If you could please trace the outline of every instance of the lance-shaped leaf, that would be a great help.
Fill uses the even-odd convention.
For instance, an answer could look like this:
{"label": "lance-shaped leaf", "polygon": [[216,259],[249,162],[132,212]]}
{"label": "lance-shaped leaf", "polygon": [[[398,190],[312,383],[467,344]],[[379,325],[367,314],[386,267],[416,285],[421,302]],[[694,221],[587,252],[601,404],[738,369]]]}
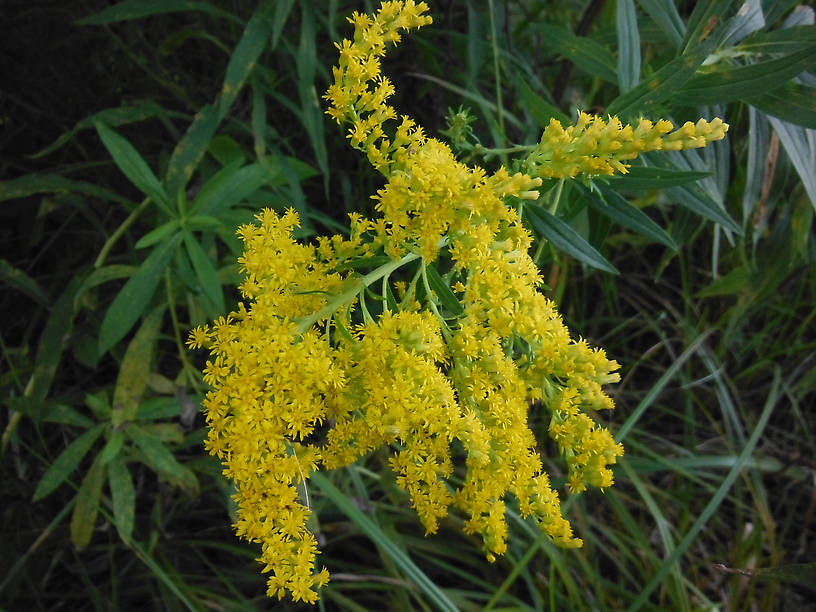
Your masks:
{"label": "lance-shaped leaf", "polygon": [[105,314],[100,330],[99,345],[99,355],[103,354],[125,336],[145,310],[172,255],[181,240],[180,233],[156,247],[120,291]]}
{"label": "lance-shaped leaf", "polygon": [[170,200],[164,188],[146,162],[129,141],[101,122],[96,122],[95,126],[103,143],[116,165],[134,185],[150,198],[169,216],[173,216]]}
{"label": "lance-shaped leaf", "polygon": [[143,393],[145,389],[150,371],[151,358],[157,339],[159,330],[166,305],[162,303],[147,315],[139,329],[130,342],[120,365],[119,371],[113,396],[113,407],[110,420],[115,428],[134,419]]}
{"label": "lance-shaped leaf", "polygon": [[106,468],[98,454],[85,476],[77,494],[77,500],[73,510],[70,526],[71,541],[79,548],[84,548],[90,543],[98,514],[102,488],[105,480]]}
{"label": "lance-shaped leaf", "polygon": [[565,222],[551,214],[542,207],[533,204],[529,204],[523,209],[535,229],[561,251],[590,266],[614,274],[619,273],[613,264],[609,261]]}
{"label": "lance-shaped leaf", "polygon": [[77,467],[104,430],[106,423],[100,423],[85,432],[74,440],[47,469],[37,486],[32,501],[36,502],[48,495],[64,482]]}

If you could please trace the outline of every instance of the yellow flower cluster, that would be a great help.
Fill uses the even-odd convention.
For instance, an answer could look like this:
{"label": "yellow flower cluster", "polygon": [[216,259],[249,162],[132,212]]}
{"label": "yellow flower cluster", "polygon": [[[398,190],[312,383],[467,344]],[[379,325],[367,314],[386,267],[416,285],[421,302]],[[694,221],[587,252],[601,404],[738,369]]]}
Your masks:
{"label": "yellow flower cluster", "polygon": [[400,30],[408,30],[432,23],[431,17],[423,14],[429,9],[423,1],[417,4],[412,0],[383,2],[375,16],[355,12],[349,21],[354,25],[354,41],[346,40],[336,45],[340,53],[339,64],[333,68],[334,81],[324,97],[332,103],[327,113],[339,123],[348,121],[352,125],[348,135],[353,147],[364,152],[374,167],[386,173],[392,163],[403,159],[414,152],[414,144],[422,138],[422,132],[409,117],[403,117],[392,141],[386,136],[383,128],[386,121],[397,117],[396,111],[385,103],[395,90],[390,80],[380,74],[380,59],[385,53],[386,44],[400,42]]}
{"label": "yellow flower cluster", "polygon": [[575,125],[564,128],[559,121],[552,119],[544,131],[539,143],[524,162],[524,167],[531,175],[552,178],[573,178],[579,174],[589,175],[611,175],[617,172],[626,173],[629,167],[622,162],[636,158],[641,153],[658,150],[679,150],[705,146],[710,142],[724,138],[729,126],[717,117],[710,122],[700,118],[696,123],[688,122],[673,132],[674,126],[669,120],[660,120],[655,124],[646,119],[640,119],[637,125],[623,125],[617,117],[609,117],[607,122],[600,117],[581,112]]}
{"label": "yellow flower cluster", "polygon": [[[397,114],[386,102],[393,89],[378,67],[387,43],[399,41],[399,32],[430,23],[425,3],[386,1],[375,16],[353,14],[354,40],[339,44],[340,60],[327,95],[330,116],[350,125],[349,138],[388,179],[374,197],[380,217],[371,220],[352,213],[350,235],[320,238],[317,245],[299,244],[292,236],[299,221],[296,213],[265,210],[237,232],[244,243],[242,296],[238,311],[191,332],[189,346],[210,348],[204,376],[211,388],[204,401],[209,431],[206,448],[224,462],[224,473],[236,483],[237,535],[262,545],[260,560],[270,574],[268,594],[313,603],[328,580],[326,569],[315,569],[316,539],[308,527],[310,512],[307,481],[314,469],[337,469],[379,449],[391,449],[390,464],[428,533],[434,533],[453,507],[465,514],[465,532],[480,535],[489,560],[506,551],[506,503],[512,501],[561,547],[580,547],[545,471],[527,418],[531,408],[545,410],[550,418],[549,433],[566,461],[571,491],[612,485],[610,466],[624,452],[607,430],[591,419],[592,411],[614,408],[601,386],[618,381],[617,364],[582,340],[573,340],[551,301],[539,292],[540,275],[528,252],[532,240],[515,209],[504,204],[505,197],[535,198],[542,179],[500,169],[492,175],[457,161],[446,144],[428,137],[406,116],[389,137],[382,126]],[[648,149],[687,146],[724,130],[720,121],[686,128],[663,138],[670,127],[643,122],[635,129],[583,115],[578,125],[565,130],[550,124],[539,154],[528,163],[541,176],[583,163],[583,172],[600,173],[603,164],[621,170],[620,161]],[[373,290],[381,293],[369,309]]]}

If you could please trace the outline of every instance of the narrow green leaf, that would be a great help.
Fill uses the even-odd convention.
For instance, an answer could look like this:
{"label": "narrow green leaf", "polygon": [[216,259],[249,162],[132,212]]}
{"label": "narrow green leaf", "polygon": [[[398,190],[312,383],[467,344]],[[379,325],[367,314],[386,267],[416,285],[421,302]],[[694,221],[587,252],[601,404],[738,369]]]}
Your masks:
{"label": "narrow green leaf", "polygon": [[679,248],[672,238],[656,223],[642,211],[628,202],[613,189],[601,188],[603,199],[594,194],[589,194],[588,200],[593,208],[617,223],[637,233],[666,246],[675,251]]}
{"label": "narrow green leaf", "polygon": [[530,113],[540,127],[546,128],[551,119],[555,119],[565,125],[571,124],[570,119],[564,113],[534,92],[524,78],[519,78],[518,83],[519,89],[523,100],[525,109]]}
{"label": "narrow green leaf", "polygon": [[405,577],[416,585],[421,592],[425,594],[433,605],[440,610],[454,612],[458,609],[439,586],[434,583],[412,560],[403,550],[396,546],[392,540],[363,512],[327,478],[319,472],[312,472],[309,479],[315,483],[326,496],[330,500],[368,537],[378,546],[383,553],[388,556],[403,573]]}
{"label": "narrow green leaf", "polygon": [[217,231],[223,229],[225,224],[221,219],[212,216],[204,215],[195,215],[187,219],[186,226],[190,231]]}
{"label": "narrow green leaf", "polygon": [[434,265],[426,266],[425,269],[430,287],[445,308],[456,317],[460,315],[465,311],[459,300],[453,292],[448,284],[439,274]]}
{"label": "narrow green leaf", "polygon": [[234,101],[256,64],[259,57],[271,35],[274,27],[275,2],[271,0],[262,0],[245,26],[244,31],[230,58],[218,103],[218,110],[219,118],[223,118],[228,112]]}
{"label": "narrow green leaf", "polygon": [[633,116],[652,109],[669,98],[693,76],[698,68],[714,48],[714,41],[710,39],[686,55],[682,55],[672,60],[641,82],[638,86],[615,99],[608,107],[606,112],[611,115],[619,115],[625,117]]}
{"label": "narrow green leaf", "polygon": [[674,46],[679,46],[682,41],[686,29],[684,23],[677,10],[676,4],[671,0],[638,0],[638,2],[652,19],[657,24],[661,27],[671,40]]}
{"label": "narrow green leaf", "polygon": [[197,279],[201,286],[205,294],[212,302],[220,313],[226,310],[223,294],[223,290],[219,281],[217,271],[210,258],[204,251],[193,235],[188,231],[184,231],[184,240],[187,252],[196,274]]}
{"label": "narrow green leaf", "polygon": [[301,3],[302,10],[300,39],[296,59],[296,68],[298,76],[298,87],[301,110],[301,118],[308,135],[319,166],[324,176],[324,181],[328,181],[329,175],[328,155],[325,141],[323,108],[315,87],[315,78],[318,64],[317,53],[318,43],[316,37],[316,29],[312,6],[310,3]]}
{"label": "narrow green leaf", "polygon": [[207,152],[224,167],[235,165],[239,168],[247,158],[246,153],[241,145],[234,139],[228,135],[222,133],[214,136],[211,140],[207,148]]}
{"label": "narrow green leaf", "polygon": [[153,421],[163,419],[172,418],[177,419],[181,412],[181,403],[179,397],[175,396],[157,397],[152,397],[144,399],[139,405],[135,419],[140,420]]}
{"label": "narrow green leaf", "polygon": [[706,41],[719,42],[719,37],[712,34],[716,30],[718,35],[725,32],[722,26],[723,16],[729,15],[735,0],[707,0],[695,3],[693,11],[686,23],[686,32],[681,47],[684,54]]}
{"label": "narrow green leaf", "polygon": [[74,23],[81,25],[100,25],[144,18],[153,15],[181,12],[190,12],[195,11],[202,12],[231,21],[242,26],[242,21],[232,14],[205,2],[190,0],[125,0],[92,15],[78,20]]}
{"label": "narrow green leaf", "polygon": [[66,288],[54,305],[41,335],[37,349],[33,374],[29,383],[31,390],[29,398],[33,407],[33,416],[35,420],[41,418],[41,410],[48,395],[67,340],[70,336],[75,314],[74,305],[75,297],[83,281],[84,274],[80,273],[71,280]]}
{"label": "narrow green leaf", "polygon": [[133,184],[149,197],[169,216],[173,216],[172,208],[167,194],[153,172],[138,152],[127,140],[105,124],[97,121],[95,126],[103,143],[117,166]]}
{"label": "narrow green leaf", "polygon": [[84,398],[84,402],[87,407],[90,408],[95,417],[99,420],[109,420],[111,415],[111,407],[107,389],[102,389],[94,393],[87,393]]}
{"label": "narrow green leaf", "polygon": [[125,439],[125,434],[119,430],[112,432],[105,445],[100,453],[100,461],[106,465],[116,458],[117,458],[123,446]]}
{"label": "narrow green leaf", "polygon": [[179,463],[173,454],[161,440],[138,425],[129,425],[125,431],[142,453],[144,462],[158,473],[180,487],[194,490],[198,488],[198,482],[195,476],[190,470]]}
{"label": "narrow green leaf", "polygon": [[180,233],[155,248],[116,296],[106,313],[100,328],[99,345],[99,355],[103,354],[126,335],[144,311],[153,295],[160,279],[173,254],[181,240]]}
{"label": "narrow green leaf", "polygon": [[112,425],[116,428],[134,419],[150,373],[152,357],[166,305],[161,303],[147,315],[139,329],[130,342],[120,365],[113,396],[113,404],[111,418]]}
{"label": "narrow green leaf", "polygon": [[785,83],[813,65],[813,59],[816,54],[816,45],[812,45],[799,51],[780,58],[743,66],[724,69],[693,77],[674,95],[678,103],[690,105],[704,105],[725,103],[753,96],[758,92],[767,92]]}
{"label": "narrow green leaf", "polygon": [[739,573],[757,577],[763,580],[778,582],[798,584],[805,587],[809,587],[809,590],[813,591],[816,584],[816,563],[803,563],[801,564],[791,564],[767,568],[754,568],[747,570],[739,570]]}
{"label": "narrow green leaf", "polygon": [[753,275],[750,269],[746,266],[741,266],[731,270],[723,276],[717,279],[696,293],[694,297],[701,298],[705,298],[717,296],[737,296],[754,282]]}
{"label": "narrow green leaf", "polygon": [[168,163],[165,179],[168,191],[175,196],[186,186],[211,142],[222,118],[215,105],[210,104],[204,106],[194,117],[193,121],[182,138],[175,147]]}
{"label": "narrow green leaf", "polygon": [[152,117],[177,116],[179,113],[171,113],[167,111],[152,99],[134,101],[129,104],[102,110],[85,117],[79,121],[69,130],[56,139],[53,143],[32,156],[34,158],[40,158],[60,148],[70,141],[79,131],[95,128],[95,123],[100,122],[111,127],[115,127],[119,125],[143,121]]}
{"label": "narrow green leaf", "polygon": [[81,299],[85,292],[90,290],[95,287],[113,280],[132,277],[139,268],[136,266],[122,264],[116,264],[95,269],[86,277],[76,292],[74,300],[74,310],[79,311],[81,304]]}
{"label": "narrow green leaf", "polygon": [[763,7],[765,10],[765,18],[768,25],[772,25],[783,17],[794,5],[799,4],[802,0],[776,0],[773,2],[769,2]]}
{"label": "narrow green leaf", "polygon": [[180,219],[172,219],[147,233],[138,240],[134,246],[135,249],[140,249],[149,247],[165,239],[175,232],[180,228],[181,224]]}
{"label": "narrow green leaf", "polygon": [[121,538],[126,543],[131,542],[135,519],[135,492],[131,475],[124,458],[120,455],[115,457],[108,465],[108,482],[112,499],[114,523]]}
{"label": "narrow green leaf", "polygon": [[619,86],[622,92],[629,91],[638,84],[640,74],[641,64],[640,37],[634,0],[617,0],[616,23],[618,46],[617,74]]}
{"label": "narrow green leaf", "polygon": [[268,129],[267,118],[266,93],[263,88],[258,82],[258,80],[254,75],[251,81],[252,93],[252,102],[251,125],[254,143],[254,148],[255,154],[258,159],[264,159],[266,155],[266,138]]}
{"label": "narrow green leaf", "polygon": [[755,96],[745,97],[744,101],[760,111],[789,123],[816,130],[816,88],[801,85],[793,83],[788,83],[771,91]]}
{"label": "narrow green leaf", "polygon": [[682,205],[699,215],[721,225],[726,229],[740,235],[742,234],[742,229],[718,203],[714,200],[703,190],[696,185],[684,185],[669,189],[668,193]]}
{"label": "narrow green leaf", "polygon": [[769,121],[778,135],[784,149],[795,169],[812,204],[816,209],[816,173],[814,169],[816,165],[816,132],[781,121],[773,117],[768,117]]}
{"label": "narrow green leaf", "polygon": [[94,421],[67,404],[55,403],[49,403],[42,415],[42,420],[46,422],[51,422],[66,425],[82,427],[87,429],[94,425]]}
{"label": "narrow green leaf", "polygon": [[37,302],[42,306],[48,306],[50,303],[49,297],[36,281],[22,270],[13,266],[6,259],[0,259],[0,283],[11,289],[19,291]]}
{"label": "narrow green leaf", "polygon": [[711,175],[711,172],[695,171],[685,171],[672,168],[644,166],[632,166],[626,175],[616,175],[608,178],[608,183],[618,190],[641,190],[660,189],[692,183]]}
{"label": "narrow green leaf", "polygon": [[82,181],[75,181],[58,174],[39,174],[37,175],[27,175],[8,181],[0,181],[0,201],[17,199],[40,193],[80,193],[106,200],[129,204],[129,200],[108,189]]}
{"label": "narrow green leaf", "polygon": [[616,73],[616,63],[610,51],[593,40],[586,37],[579,37],[562,27],[547,24],[538,26],[543,43],[557,53],[567,58],[584,71],[616,85],[618,81]]}
{"label": "narrow green leaf", "polygon": [[73,510],[70,526],[71,540],[74,545],[79,548],[84,548],[90,543],[98,514],[99,510],[99,503],[106,474],[106,466],[99,460],[101,456],[97,455],[82,482],[76,496],[77,500]]}
{"label": "narrow green leaf", "polygon": [[217,215],[221,212],[241,202],[247,197],[272,180],[276,175],[266,167],[258,163],[254,163],[243,167],[233,164],[222,169],[206,182],[192,203],[190,210],[191,214],[200,215]]}
{"label": "narrow green leaf", "polygon": [[742,200],[742,221],[745,226],[761,197],[762,186],[764,181],[765,165],[768,159],[768,151],[770,139],[770,124],[767,118],[750,105],[748,111],[749,126],[747,132],[747,141],[748,157],[745,168],[745,182]]}
{"label": "narrow green leaf", "polygon": [[83,433],[70,444],[49,467],[43,475],[31,500],[35,502],[47,496],[63,483],[77,467],[104,430],[106,424],[100,423]]}
{"label": "narrow green leaf", "polygon": [[287,21],[289,15],[294,4],[294,0],[278,0],[275,4],[275,12],[273,20],[272,42],[270,46],[274,49],[277,45],[284,27]]}
{"label": "narrow green leaf", "polygon": [[692,340],[680,355],[671,362],[669,366],[634,409],[630,413],[626,420],[619,428],[614,437],[616,442],[623,442],[634,427],[644,414],[653,404],[656,399],[673,379],[686,361],[699,352],[701,346],[714,329],[709,327],[709,330],[702,333]]}
{"label": "narrow green leaf", "polygon": [[551,241],[554,246],[565,253],[590,266],[614,274],[619,274],[618,270],[590,244],[566,223],[551,214],[542,207],[537,205],[529,204],[523,209],[535,229],[545,238]]}
{"label": "narrow green leaf", "polygon": [[737,48],[741,51],[756,54],[770,54],[793,53],[813,44],[816,39],[816,25],[804,25],[770,31],[760,30],[741,43]]}

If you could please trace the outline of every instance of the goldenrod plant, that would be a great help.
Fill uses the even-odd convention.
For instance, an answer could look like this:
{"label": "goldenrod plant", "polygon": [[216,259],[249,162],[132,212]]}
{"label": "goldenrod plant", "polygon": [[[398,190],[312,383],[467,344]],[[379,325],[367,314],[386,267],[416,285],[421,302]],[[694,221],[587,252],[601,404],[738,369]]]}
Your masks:
{"label": "goldenrod plant", "polygon": [[642,120],[635,126],[581,113],[576,124],[565,128],[554,119],[522,165],[528,173],[509,173],[503,166],[493,173],[458,162],[446,143],[427,136],[417,123],[387,104],[395,88],[381,72],[381,58],[402,33],[431,23],[426,3],[385,1],[375,15],[353,14],[354,37],[337,45],[341,56],[326,97],[329,116],[348,127],[348,139],[387,180],[373,197],[380,216],[370,219],[352,213],[350,234],[302,244],[292,237],[300,221],[294,209],[281,214],[267,208],[237,231],[243,242],[241,301],[238,310],[190,333],[189,346],[211,350],[203,378],[211,387],[204,402],[209,432],[205,447],[220,459],[236,487],[237,535],[260,544],[269,595],[314,603],[330,574],[315,565],[317,541],[309,526],[308,480],[313,470],[341,468],[380,448],[390,449],[389,463],[429,535],[453,507],[465,516],[464,532],[480,535],[488,561],[507,551],[506,503],[513,503],[561,548],[580,547],[542,464],[537,441],[527,424],[530,409],[546,412],[550,436],[566,462],[570,492],[613,486],[611,466],[625,450],[591,415],[614,406],[602,386],[619,381],[618,364],[580,338],[572,338],[552,302],[540,292],[541,277],[530,255],[531,237],[511,201],[538,200],[542,178],[608,175],[626,171],[625,162],[646,151],[701,147],[724,136],[728,126],[718,119],[689,122],[674,132],[671,122]]}
{"label": "goldenrod plant", "polygon": [[805,3],[718,0],[582,2],[466,0],[445,3],[284,0],[168,2],[78,0],[32,5],[3,17],[4,96],[0,122],[0,366],[3,551],[0,560],[0,607],[7,609],[133,609],[508,610],[807,610],[813,573],[812,470],[814,384],[816,96],[814,10]]}

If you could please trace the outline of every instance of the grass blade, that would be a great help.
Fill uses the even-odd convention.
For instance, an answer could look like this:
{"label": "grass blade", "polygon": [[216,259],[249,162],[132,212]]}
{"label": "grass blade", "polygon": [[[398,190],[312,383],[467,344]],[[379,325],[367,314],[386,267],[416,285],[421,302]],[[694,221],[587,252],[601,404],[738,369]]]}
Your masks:
{"label": "grass blade", "polygon": [[458,609],[447,596],[411,559],[406,553],[395,545],[384,532],[327,478],[316,470],[310,475],[309,480],[318,486],[325,495],[358,527],[396,564],[409,580],[413,582],[429,599],[438,609],[453,612]]}
{"label": "grass blade", "polygon": [[712,330],[708,330],[695,338],[679,357],[673,361],[660,378],[650,389],[646,395],[638,404],[620,428],[615,436],[615,442],[622,442],[627,436],[629,432],[652,404],[657,397],[674,377],[685,362],[698,351],[701,345],[710,334]]}
{"label": "grass blade", "polygon": [[737,461],[718,488],[716,492],[689,530],[671,553],[665,560],[658,571],[643,589],[638,597],[628,608],[628,612],[634,612],[646,604],[649,597],[656,588],[661,585],[665,577],[669,573],[703,528],[722,502],[733,484],[745,467],[765,428],[773,410],[777,403],[782,381],[780,371],[778,367],[774,370],[774,379],[767,400],[754,430],[742,450]]}

